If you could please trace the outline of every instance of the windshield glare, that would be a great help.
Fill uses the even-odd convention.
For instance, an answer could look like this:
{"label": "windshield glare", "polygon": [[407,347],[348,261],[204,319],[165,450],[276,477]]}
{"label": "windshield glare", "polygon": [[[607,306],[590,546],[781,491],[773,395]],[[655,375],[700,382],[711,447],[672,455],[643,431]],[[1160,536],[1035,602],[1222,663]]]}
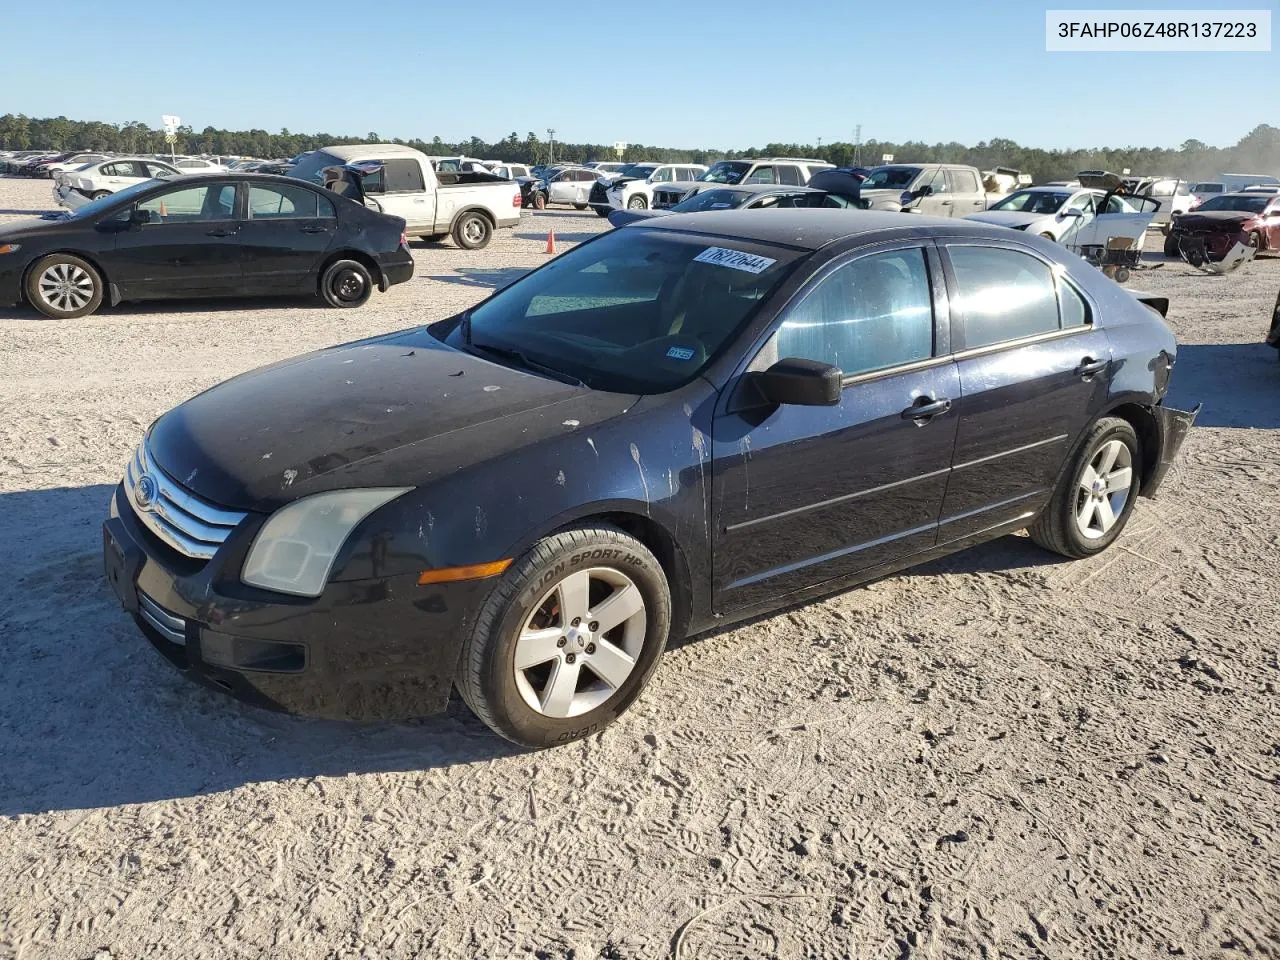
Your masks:
{"label": "windshield glare", "polygon": [[747,162],[735,161],[720,161],[711,166],[698,180],[702,182],[707,182],[731,184],[736,184],[741,182],[751,165]]}
{"label": "windshield glare", "polygon": [[1028,191],[1018,191],[991,205],[989,209],[993,211],[1012,211],[1042,214],[1056,214],[1072,195],[1066,192]]}
{"label": "windshield glare", "polygon": [[920,173],[920,169],[912,167],[879,167],[870,171],[865,179],[860,185],[860,189],[881,189],[904,188],[910,185]]}
{"label": "windshield glare", "polygon": [[156,186],[164,181],[152,179],[144,182],[132,185],[100,199],[91,201],[69,213],[70,219],[77,219],[98,214],[122,200],[129,198],[138,193]]}
{"label": "windshield glare", "polygon": [[667,392],[694,378],[726,346],[804,254],[797,251],[733,239],[698,237],[662,230],[634,227],[610,232],[576,248],[497,293],[470,312],[470,348],[465,344],[462,324],[445,338],[452,345],[485,356],[485,348],[520,351],[532,364],[549,368],[601,391],[648,394]]}
{"label": "windshield glare", "polygon": [[677,204],[671,208],[673,212],[691,212],[737,208],[749,200],[754,194],[748,191],[739,190],[713,189],[695,195]]}
{"label": "windshield glare", "polygon": [[1195,212],[1230,211],[1261,213],[1264,209],[1269,198],[1265,195],[1252,196],[1233,196],[1227,195],[1214,197],[1207,200],[1197,208]]}

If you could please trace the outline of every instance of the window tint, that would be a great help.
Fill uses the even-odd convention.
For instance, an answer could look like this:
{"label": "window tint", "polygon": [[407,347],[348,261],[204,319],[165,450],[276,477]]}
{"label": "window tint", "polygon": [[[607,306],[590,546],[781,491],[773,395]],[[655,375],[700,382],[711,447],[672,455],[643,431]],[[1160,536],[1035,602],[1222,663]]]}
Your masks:
{"label": "window tint", "polygon": [[799,168],[791,165],[780,165],[777,167],[778,177],[778,182],[785,185],[790,185],[797,186],[802,185],[803,181]]}
{"label": "window tint", "polygon": [[425,190],[425,183],[421,166],[418,160],[410,158],[398,158],[385,161],[383,173],[384,179],[384,193],[420,192]]}
{"label": "window tint", "polygon": [[833,364],[849,375],[890,367],[931,357],[933,346],[933,321],[929,281],[922,249],[909,249],[862,257],[841,266],[821,280],[787,316],[777,334],[778,357],[800,357]]}
{"label": "window tint", "polygon": [[946,172],[951,192],[974,194],[981,192],[976,176],[971,170],[959,169],[951,169]]}
{"label": "window tint", "polygon": [[1081,295],[1066,281],[1059,276],[1058,284],[1062,321],[1062,327],[1066,329],[1085,326],[1089,323],[1089,313],[1087,305]]}
{"label": "window tint", "polygon": [[759,166],[742,182],[747,183],[777,183],[773,166]]}
{"label": "window tint", "polygon": [[106,165],[101,168],[102,175],[109,177],[145,177],[138,163],[130,161],[117,161]]}
{"label": "window tint", "polygon": [[136,208],[148,212],[152,223],[194,222],[233,219],[235,214],[235,198],[236,188],[234,184],[208,184],[195,187],[171,190],[139,202]]}
{"label": "window tint", "polygon": [[291,219],[335,216],[332,204],[314,192],[303,187],[290,185],[255,185],[249,189],[249,207],[251,219]]}
{"label": "window tint", "polygon": [[1016,251],[989,247],[954,246],[948,248],[956,278],[958,307],[964,322],[964,346],[970,349],[1057,330],[1060,324],[1054,278],[1050,268],[1040,260]]}

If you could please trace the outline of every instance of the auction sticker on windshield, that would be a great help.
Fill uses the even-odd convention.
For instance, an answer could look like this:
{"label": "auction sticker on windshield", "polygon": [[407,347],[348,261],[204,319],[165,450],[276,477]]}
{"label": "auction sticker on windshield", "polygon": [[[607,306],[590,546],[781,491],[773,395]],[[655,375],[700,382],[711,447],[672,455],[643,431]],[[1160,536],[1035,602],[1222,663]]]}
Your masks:
{"label": "auction sticker on windshield", "polygon": [[759,274],[777,262],[775,259],[746,253],[741,251],[718,247],[709,247],[694,258],[694,262],[698,262],[721,266],[754,274]]}

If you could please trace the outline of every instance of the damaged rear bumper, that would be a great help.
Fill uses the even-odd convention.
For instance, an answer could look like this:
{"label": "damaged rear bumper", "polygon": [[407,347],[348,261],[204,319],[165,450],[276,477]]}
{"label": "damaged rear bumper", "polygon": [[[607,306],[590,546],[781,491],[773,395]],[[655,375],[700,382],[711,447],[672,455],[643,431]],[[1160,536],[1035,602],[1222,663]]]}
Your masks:
{"label": "damaged rear bumper", "polygon": [[1156,419],[1159,436],[1159,459],[1144,480],[1141,490],[1142,496],[1154,497],[1178,454],[1203,405],[1198,403],[1192,411],[1184,411],[1159,403],[1153,409]]}

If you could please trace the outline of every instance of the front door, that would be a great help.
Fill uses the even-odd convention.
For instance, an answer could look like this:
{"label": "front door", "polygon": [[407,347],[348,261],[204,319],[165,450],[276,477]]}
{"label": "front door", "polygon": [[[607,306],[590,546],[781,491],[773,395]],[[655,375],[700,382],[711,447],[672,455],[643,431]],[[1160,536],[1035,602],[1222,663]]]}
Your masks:
{"label": "front door", "polygon": [[205,181],[194,187],[178,184],[138,202],[135,208],[149,215],[150,222],[128,227],[117,233],[112,276],[124,299],[215,295],[238,293],[242,282],[240,229],[242,225],[235,182]]}
{"label": "front door", "polygon": [[941,289],[937,255],[918,245],[854,256],[824,271],[783,315],[775,333],[750,368],[761,371],[779,358],[800,357],[836,364],[847,377],[840,404],[832,407],[778,406],[724,413],[713,423],[714,531],[714,601],[717,612],[748,607],[926,549],[934,543],[956,432],[956,418],[947,405],[960,397],[956,365],[947,356],[945,318],[935,347],[934,280]]}
{"label": "front door", "polygon": [[241,229],[245,293],[315,292],[320,264],[337,231],[337,220],[333,203],[318,192],[302,184],[250,183],[248,191],[248,217]]}
{"label": "front door", "polygon": [[384,160],[381,168],[363,177],[362,182],[366,196],[375,202],[381,212],[404,219],[406,223],[406,232],[412,235],[429,236],[438,232],[437,227],[442,223],[447,231],[449,221],[443,214],[437,215],[436,201],[441,191],[428,191],[421,161],[411,157]]}
{"label": "front door", "polygon": [[958,422],[954,464],[942,511],[939,542],[957,540],[1032,515],[1047,501],[1068,452],[1108,398],[1112,351],[1106,334],[1092,325],[1093,312],[1084,296],[1045,260],[1031,252],[1004,246],[950,243],[944,247],[952,269],[951,289],[961,396],[955,410]]}
{"label": "front door", "polygon": [[914,209],[924,215],[940,217],[953,217],[953,200],[945,172],[942,168],[938,168],[930,178],[927,174],[921,181],[920,186],[929,186],[929,192],[918,200]]}
{"label": "front door", "polygon": [[1141,197],[1132,197],[1122,200],[1119,196],[1111,195],[1104,199],[1100,197],[1094,202],[1101,205],[1092,218],[1083,223],[1070,238],[1062,242],[1076,253],[1085,245],[1099,245],[1106,246],[1109,240],[1122,237],[1131,239],[1141,248],[1147,229],[1155,215],[1154,202]]}

